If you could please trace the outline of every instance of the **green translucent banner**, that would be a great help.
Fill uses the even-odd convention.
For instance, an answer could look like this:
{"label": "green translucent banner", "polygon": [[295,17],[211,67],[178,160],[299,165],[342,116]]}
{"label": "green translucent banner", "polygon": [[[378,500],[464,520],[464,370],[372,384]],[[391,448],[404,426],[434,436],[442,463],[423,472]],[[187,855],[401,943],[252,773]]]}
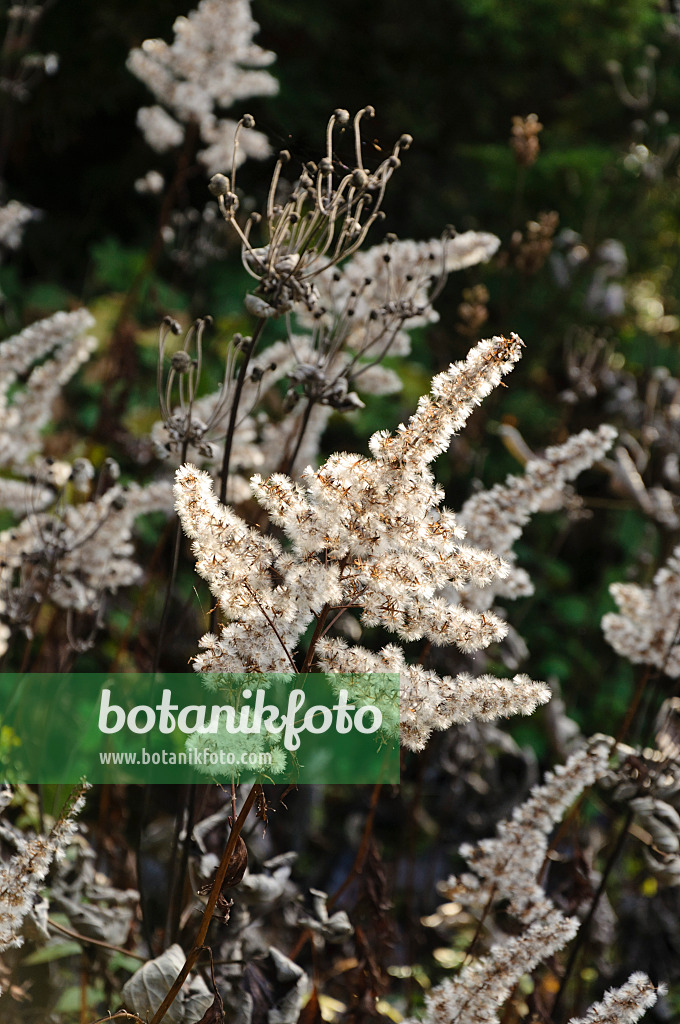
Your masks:
{"label": "green translucent banner", "polygon": [[11,783],[72,783],[84,775],[92,783],[163,783],[257,781],[293,784],[399,782],[399,675],[383,674],[329,675],[145,674],[28,674],[0,674],[0,777]]}

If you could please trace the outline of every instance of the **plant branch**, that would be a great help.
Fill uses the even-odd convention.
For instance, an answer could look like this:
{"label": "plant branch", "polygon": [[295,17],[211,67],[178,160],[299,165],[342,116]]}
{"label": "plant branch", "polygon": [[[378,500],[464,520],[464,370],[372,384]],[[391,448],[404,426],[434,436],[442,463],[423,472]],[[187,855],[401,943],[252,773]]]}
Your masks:
{"label": "plant branch", "polygon": [[[167,627],[171,598],[178,570],[182,536],[181,524],[178,517],[175,530],[172,553],[171,570],[167,583],[152,669],[154,676],[158,672],[163,644]],[[185,464],[188,450],[188,441],[185,437],[182,443],[181,454],[181,464]]]}
{"label": "plant branch", "polygon": [[239,368],[234,394],[232,401],[223,454],[221,473],[219,499],[222,504],[226,504],[228,476],[233,442],[238,414],[238,410],[250,360],[255,350],[266,323],[265,319],[260,319],[255,328],[250,342],[245,352]]}
{"label": "plant branch", "polygon": [[349,873],[343,882],[327,901],[328,909],[332,908],[357,875],[361,874],[368,851],[371,836],[379,797],[383,784],[378,782],[374,785],[369,809],[360,845],[355,860]]}
{"label": "plant branch", "polygon": [[601,879],[586,916],[578,931],[568,959],[562,979],[553,1004],[551,1016],[553,1020],[557,1020],[557,1011],[560,1006],[562,999],[579,954],[587,936],[590,925],[605,889],[612,870],[622,850],[634,813],[633,809],[629,807],[625,817],[624,822],[602,873]]}
{"label": "plant branch", "polygon": [[163,1001],[152,1018],[150,1024],[160,1024],[185,982],[204,946],[206,937],[228,868],[240,834],[250,811],[261,789],[260,783],[254,783],[232,828],[205,908],[199,930],[193,945],[186,957],[185,963]]}
{"label": "plant branch", "polygon": [[88,937],[81,934],[58,923],[48,915],[47,921],[50,926],[56,930],[75,939],[84,944],[94,945],[127,955],[146,963],[147,957],[126,949],[122,947],[108,943],[104,941]]}

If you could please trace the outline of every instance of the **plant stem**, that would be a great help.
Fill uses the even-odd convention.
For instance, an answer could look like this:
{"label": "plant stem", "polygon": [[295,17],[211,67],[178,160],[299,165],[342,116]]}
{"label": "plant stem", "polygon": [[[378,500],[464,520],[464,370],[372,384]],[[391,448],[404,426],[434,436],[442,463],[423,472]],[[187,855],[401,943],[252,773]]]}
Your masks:
{"label": "plant stem", "polygon": [[200,927],[193,946],[187,955],[185,962],[173,984],[149,1024],[160,1024],[185,982],[204,946],[205,940],[229,865],[239,836],[256,798],[261,790],[260,783],[254,783],[232,828],[204,911]]}
{"label": "plant stem", "polygon": [[84,944],[88,944],[97,946],[121,953],[146,963],[147,957],[119,946],[108,943],[104,941],[85,936],[58,923],[48,916],[47,921],[49,926],[62,933],[71,937]]}
{"label": "plant stem", "polygon": [[245,352],[239,368],[225,441],[222,465],[219,497],[221,504],[226,504],[227,484],[231,454],[240,400],[244,385],[250,360],[255,350],[265,325],[266,320],[260,319],[255,328],[249,346]]}
{"label": "plant stem", "polygon": [[310,398],[307,403],[302,416],[297,438],[293,452],[289,457],[285,457],[281,468],[279,471],[285,474],[290,475],[298,455],[309,421],[312,410],[315,404],[314,399]]}
{"label": "plant stem", "polygon": [[144,1024],[141,1018],[137,1015],[124,1010],[119,1010],[114,1013],[98,1019],[92,1024],[105,1024],[105,1022],[117,1020],[124,1020],[133,1021],[137,1024]]}
{"label": "plant stem", "polygon": [[322,608],[317,618],[316,624],[303,665],[302,664],[301,673],[305,673],[309,671],[314,659],[315,648],[322,635],[327,617],[330,610],[330,604],[326,603]]}
{"label": "plant stem", "polygon": [[[189,783],[183,787],[176,818],[176,825],[171,856],[172,872],[169,889],[168,906],[163,944],[164,950],[175,941],[179,926],[181,911],[181,899],[185,883],[194,818],[197,783]],[[179,837],[183,826],[184,836],[180,856],[179,847]]]}
{"label": "plant stem", "polygon": [[[239,368],[225,441],[221,472],[219,498],[220,502],[225,506],[227,498],[227,488],[232,448],[241,395],[244,387],[249,363],[265,326],[265,319],[260,319],[255,328],[248,348],[244,355]],[[216,603],[211,612],[209,628],[212,633],[216,633],[217,625],[218,604]]]}
{"label": "plant stem", "polygon": [[629,807],[625,817],[624,822],[602,873],[601,879],[586,916],[575,938],[559,988],[554,1001],[551,1014],[553,1020],[558,1020],[557,1012],[577,959],[587,935],[589,927],[605,889],[608,880],[615,863],[621,851],[634,815],[633,809]]}
{"label": "plant stem", "polygon": [[379,797],[383,784],[379,782],[374,785],[371,797],[370,805],[360,845],[355,860],[349,873],[343,882],[327,901],[328,910],[333,908],[342,894],[346,890],[357,875],[361,874],[368,851],[371,836]]}
{"label": "plant stem", "polygon": [[[181,524],[178,518],[176,525],[173,546],[171,572],[166,587],[165,596],[152,668],[152,672],[155,676],[159,669],[162,648],[166,630],[172,593],[178,570],[182,533]],[[181,463],[186,462],[189,441],[185,438],[182,444],[181,455]]]}

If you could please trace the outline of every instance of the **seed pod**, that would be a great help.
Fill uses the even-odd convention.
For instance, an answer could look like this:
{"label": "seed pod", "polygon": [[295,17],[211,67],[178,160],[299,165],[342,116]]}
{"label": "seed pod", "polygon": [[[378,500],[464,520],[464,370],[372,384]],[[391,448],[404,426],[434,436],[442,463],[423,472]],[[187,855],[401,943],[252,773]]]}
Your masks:
{"label": "seed pod", "polygon": [[182,374],[188,372],[193,362],[191,356],[185,350],[181,350],[174,353],[171,358],[171,365],[175,372]]}
{"label": "seed pod", "polygon": [[250,314],[263,319],[273,317],[277,315],[277,310],[259,297],[249,293],[245,298],[244,303],[246,309]]}
{"label": "seed pod", "polygon": [[222,889],[228,889],[238,885],[241,881],[244,875],[248,865],[248,856],[246,844],[240,835],[237,840],[235,848],[228,865],[227,872],[223,884]]}
{"label": "seed pod", "polygon": [[226,196],[230,189],[230,183],[228,178],[225,175],[217,173],[211,178],[208,187],[209,191],[215,196]]}

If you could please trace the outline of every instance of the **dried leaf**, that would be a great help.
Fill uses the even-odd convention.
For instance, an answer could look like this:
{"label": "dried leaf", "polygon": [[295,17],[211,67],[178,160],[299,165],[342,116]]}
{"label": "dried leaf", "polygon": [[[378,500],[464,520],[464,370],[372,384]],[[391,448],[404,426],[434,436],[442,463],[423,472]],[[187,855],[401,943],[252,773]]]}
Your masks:
{"label": "dried leaf", "polygon": [[244,972],[242,992],[243,1002],[243,1016],[238,1018],[250,1024],[297,1024],[303,997],[307,984],[307,977],[301,968],[274,947],[270,947],[268,956],[257,964],[252,962],[248,964]]}
{"label": "dried leaf", "polygon": [[195,1024],[223,1024],[224,1020],[224,1013],[223,1002],[220,995],[216,990],[213,1002],[200,1020]]}
{"label": "dried leaf", "polygon": [[[185,956],[179,944],[174,944],[160,956],[146,963],[127,981],[122,990],[122,998],[126,1007],[143,1019],[151,1019],[170,989],[185,961]],[[196,975],[188,985],[182,988],[166,1013],[164,1020],[169,1024],[191,1024],[207,1011],[213,1001],[212,996],[202,978]]]}
{"label": "dried leaf", "polygon": [[298,1024],[323,1024],[323,1019],[316,987],[315,985],[307,1002],[300,1013],[298,1020]]}
{"label": "dried leaf", "polygon": [[105,907],[79,903],[60,895],[56,897],[53,902],[56,907],[67,915],[72,926],[77,932],[85,937],[107,942],[113,945],[122,946],[127,939],[134,916],[133,906]]}
{"label": "dried leaf", "polygon": [[233,853],[230,859],[222,889],[232,888],[240,883],[244,875],[248,865],[248,856],[246,844],[241,836],[239,836]]}

